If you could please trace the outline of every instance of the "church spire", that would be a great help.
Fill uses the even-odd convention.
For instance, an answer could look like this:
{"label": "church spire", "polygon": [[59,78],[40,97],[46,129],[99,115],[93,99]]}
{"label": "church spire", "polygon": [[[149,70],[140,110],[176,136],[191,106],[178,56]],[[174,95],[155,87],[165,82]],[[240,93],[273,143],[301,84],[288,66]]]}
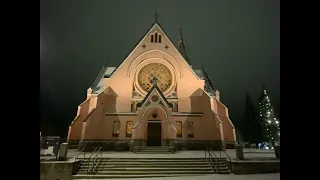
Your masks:
{"label": "church spire", "polygon": [[181,54],[185,59],[188,63],[190,65],[189,59],[186,51],[185,43],[183,38],[182,29],[181,27],[180,30],[180,39],[178,43],[179,47],[179,50]]}

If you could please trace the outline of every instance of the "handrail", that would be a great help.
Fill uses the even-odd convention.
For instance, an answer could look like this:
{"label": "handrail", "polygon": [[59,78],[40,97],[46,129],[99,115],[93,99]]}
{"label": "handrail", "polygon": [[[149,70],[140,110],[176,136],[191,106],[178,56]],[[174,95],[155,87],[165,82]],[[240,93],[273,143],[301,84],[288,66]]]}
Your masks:
{"label": "handrail", "polygon": [[[98,150],[99,147],[97,146],[91,154],[90,157],[89,156],[87,163],[88,161],[88,166],[90,164],[90,160],[94,153]],[[88,168],[87,173],[89,173],[90,168]],[[99,149],[100,150],[102,148]]]}
{"label": "handrail", "polygon": [[75,162],[74,160],[75,163],[77,159],[81,154],[82,153],[83,153],[83,157],[78,165],[76,169],[78,171],[79,168],[85,159],[85,154],[84,150],[86,147],[85,145],[82,150],[80,152],[75,158]]}
{"label": "handrail", "polygon": [[[206,148],[205,153],[205,159],[208,161],[212,168],[215,173],[217,171],[215,170],[216,168],[219,174],[219,162],[218,165],[218,169],[214,163],[214,157],[212,155],[213,154],[216,158],[218,157],[214,154],[215,153],[211,150],[213,149]],[[206,153],[208,152],[208,159]],[[211,155],[211,152],[209,151],[212,151],[212,153]],[[208,160],[209,157],[209,162]]]}
{"label": "handrail", "polygon": [[[231,172],[232,174],[233,172],[233,165],[232,161],[230,157],[225,151],[225,148],[222,152],[228,157],[230,163],[231,169],[230,168]],[[221,157],[221,150],[220,152],[220,159]]]}
{"label": "handrail", "polygon": [[[83,151],[84,151],[85,147],[83,147],[83,148],[80,152],[75,158],[75,162],[77,160],[78,156],[80,156]],[[85,153],[84,152],[84,154],[85,154]]]}
{"label": "handrail", "polygon": [[[220,174],[220,164],[218,158],[215,154],[213,150],[210,148],[209,149],[215,157],[217,159],[217,163],[218,169],[217,167],[218,171],[218,174]],[[221,157],[220,158],[221,160]]]}
{"label": "handrail", "polygon": [[[94,158],[92,165],[89,167],[89,172],[92,166],[93,168],[91,171],[91,173],[93,173],[98,165],[100,161],[102,158],[102,150],[101,152],[102,146],[100,146],[100,147]],[[98,155],[100,155],[99,160],[98,157],[97,159]],[[98,158],[98,162],[96,164],[96,162]]]}

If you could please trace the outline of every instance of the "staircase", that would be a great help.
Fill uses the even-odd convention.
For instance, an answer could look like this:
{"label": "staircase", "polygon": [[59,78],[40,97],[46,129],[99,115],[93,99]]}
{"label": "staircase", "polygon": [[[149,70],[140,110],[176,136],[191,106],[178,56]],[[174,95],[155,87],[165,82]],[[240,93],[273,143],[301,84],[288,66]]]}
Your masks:
{"label": "staircase", "polygon": [[73,179],[99,179],[122,178],[136,178],[169,177],[188,176],[197,175],[201,175],[217,173],[217,167],[219,167],[219,174],[230,174],[231,172],[225,164],[223,158],[215,160],[215,172],[205,158],[102,158],[97,165],[94,172],[87,173],[91,163],[88,163],[88,159],[85,159],[81,165],[79,170],[76,175],[73,175]]}
{"label": "staircase", "polygon": [[138,152],[135,153],[142,154],[171,154],[173,153],[169,152],[169,147],[167,146],[147,146],[143,147],[140,147],[140,151]]}

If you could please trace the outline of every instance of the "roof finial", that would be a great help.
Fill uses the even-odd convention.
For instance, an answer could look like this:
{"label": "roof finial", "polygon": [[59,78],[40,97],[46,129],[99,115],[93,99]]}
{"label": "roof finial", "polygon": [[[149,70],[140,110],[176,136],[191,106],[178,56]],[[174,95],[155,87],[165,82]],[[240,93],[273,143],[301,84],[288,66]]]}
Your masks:
{"label": "roof finial", "polygon": [[182,31],[184,29],[180,28],[179,31],[180,29],[180,39],[178,43],[179,45],[179,50],[181,54],[185,59],[188,63],[189,64],[190,64],[186,50],[185,46],[185,42],[183,38]]}
{"label": "roof finial", "polygon": [[156,9],[155,16],[155,23],[158,23],[158,16],[159,14],[157,10]]}
{"label": "roof finial", "polygon": [[182,28],[178,29],[180,30],[180,36],[181,40],[183,40],[182,31],[184,30]]}

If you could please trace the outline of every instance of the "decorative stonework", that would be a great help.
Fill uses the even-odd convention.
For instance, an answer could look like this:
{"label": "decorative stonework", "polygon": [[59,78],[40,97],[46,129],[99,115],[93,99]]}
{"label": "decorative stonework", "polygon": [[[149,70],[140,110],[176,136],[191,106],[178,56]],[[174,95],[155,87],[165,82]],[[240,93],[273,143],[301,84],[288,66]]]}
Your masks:
{"label": "decorative stonework", "polygon": [[138,83],[141,88],[145,91],[147,92],[148,91],[152,88],[152,80],[155,76],[157,79],[157,85],[162,92],[165,92],[171,86],[172,82],[172,75],[170,71],[165,65],[158,63],[152,63],[143,67],[140,71],[138,75]]}
{"label": "decorative stonework", "polygon": [[131,112],[136,112],[137,110],[137,104],[141,102],[141,100],[132,100],[131,103]]}

